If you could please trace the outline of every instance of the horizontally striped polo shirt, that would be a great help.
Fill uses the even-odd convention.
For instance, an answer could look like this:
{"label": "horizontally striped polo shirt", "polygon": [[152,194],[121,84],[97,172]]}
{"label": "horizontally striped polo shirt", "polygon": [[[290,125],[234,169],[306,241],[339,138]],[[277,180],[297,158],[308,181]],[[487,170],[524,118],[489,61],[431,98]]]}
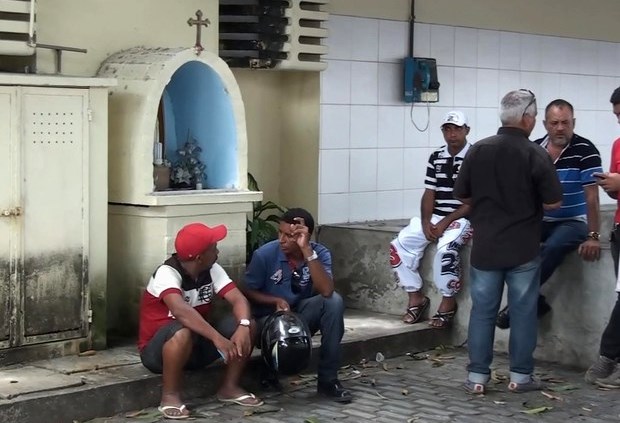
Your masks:
{"label": "horizontally striped polo shirt", "polygon": [[453,187],[463,160],[470,146],[467,142],[463,149],[454,157],[449,154],[447,145],[442,146],[431,154],[428,161],[424,188],[435,191],[435,200],[433,214],[445,217],[460,207],[462,203],[453,197]]}
{"label": "horizontally striped polo shirt", "polygon": [[[554,164],[563,189],[563,201],[559,209],[545,211],[543,221],[578,220],[587,221],[587,210],[585,194],[583,187],[595,184],[596,180],[592,174],[596,172],[602,172],[602,164],[599,151],[592,142],[574,133],[570,142],[564,149]],[[534,141],[546,149],[549,141],[548,136]]]}

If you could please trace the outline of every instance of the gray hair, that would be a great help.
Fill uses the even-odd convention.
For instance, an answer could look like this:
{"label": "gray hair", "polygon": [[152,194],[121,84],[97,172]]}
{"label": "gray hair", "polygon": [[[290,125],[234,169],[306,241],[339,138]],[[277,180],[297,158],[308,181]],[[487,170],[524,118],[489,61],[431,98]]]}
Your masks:
{"label": "gray hair", "polygon": [[520,123],[525,114],[535,117],[537,113],[536,100],[534,94],[527,90],[522,89],[509,92],[502,98],[500,106],[500,119],[503,125],[516,125]]}

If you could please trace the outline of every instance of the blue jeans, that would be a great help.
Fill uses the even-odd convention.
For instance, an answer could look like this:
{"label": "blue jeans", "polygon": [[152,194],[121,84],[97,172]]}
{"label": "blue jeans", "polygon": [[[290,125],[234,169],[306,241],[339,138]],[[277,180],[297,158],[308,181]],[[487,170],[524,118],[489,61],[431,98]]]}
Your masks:
{"label": "blue jeans", "polygon": [[470,273],[470,284],[472,303],[468,333],[469,364],[467,368],[469,372],[469,380],[476,383],[487,383],[490,376],[490,366],[492,362],[496,318],[500,305],[505,281],[508,288],[508,303],[510,310],[511,327],[509,340],[510,380],[517,383],[524,383],[529,381],[534,368],[533,354],[537,339],[537,305],[540,277],[540,257],[529,262],[512,268],[497,270],[479,270],[472,266]]}
{"label": "blue jeans", "polygon": [[588,231],[586,222],[575,220],[566,220],[568,221],[547,222],[543,222],[541,240],[542,244],[541,249],[541,258],[542,258],[540,279],[542,285],[549,279],[556,269],[562,262],[566,255],[577,249],[579,245],[586,240]]}
{"label": "blue jeans", "polygon": [[344,334],[344,305],[342,297],[338,293],[334,292],[330,297],[324,297],[320,295],[316,295],[299,301],[292,309],[302,317],[308,326],[312,334],[321,331],[321,344],[317,375],[318,381],[328,383],[337,379],[337,374],[341,364],[341,341]]}

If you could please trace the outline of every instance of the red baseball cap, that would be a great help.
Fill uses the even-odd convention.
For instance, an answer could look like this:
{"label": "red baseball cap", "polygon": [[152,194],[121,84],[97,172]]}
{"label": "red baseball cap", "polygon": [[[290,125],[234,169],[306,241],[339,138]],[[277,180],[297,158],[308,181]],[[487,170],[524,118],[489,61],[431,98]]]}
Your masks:
{"label": "red baseball cap", "polygon": [[175,241],[175,247],[178,258],[183,261],[188,261],[193,259],[205,251],[209,246],[218,242],[225,238],[227,234],[227,229],[225,225],[220,225],[213,227],[209,227],[201,223],[192,223],[183,227],[177,234]]}

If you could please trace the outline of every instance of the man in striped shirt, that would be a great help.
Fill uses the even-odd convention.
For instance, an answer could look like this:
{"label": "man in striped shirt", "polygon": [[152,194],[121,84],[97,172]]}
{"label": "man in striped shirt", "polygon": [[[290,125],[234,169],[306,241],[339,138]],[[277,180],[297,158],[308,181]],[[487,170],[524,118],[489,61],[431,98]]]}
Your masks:
{"label": "man in striped shirt", "polygon": [[422,280],[418,268],[426,247],[432,242],[437,242],[437,249],[433,264],[434,281],[443,298],[430,323],[433,327],[445,328],[451,324],[457,308],[454,297],[461,287],[461,274],[459,252],[461,247],[466,244],[471,236],[470,222],[466,219],[470,207],[453,198],[452,191],[461,164],[470,146],[466,138],[470,129],[465,115],[459,111],[451,111],[446,115],[441,128],[446,144],[432,153],[428,161],[425,182],[425,189],[421,202],[421,217],[413,217],[408,226],[402,229],[390,245],[390,261],[395,275],[399,283],[409,295],[408,306],[402,321],[406,323],[415,323],[419,321],[430,304],[430,299],[421,292]]}
{"label": "man in striped shirt", "polygon": [[[597,181],[593,174],[603,171],[599,152],[592,142],[574,133],[575,120],[573,106],[564,99],[556,99],[548,104],[545,110],[544,126],[547,131],[546,137],[533,141],[546,149],[555,165],[558,177],[563,189],[563,199],[561,208],[554,210],[546,210],[543,219],[541,246],[541,285],[547,281],[568,254],[576,250],[585,261],[597,261],[600,255],[599,230],[599,201]],[[510,326],[508,306],[498,313],[497,326],[503,330]],[[542,317],[552,309],[541,294],[538,301],[538,317]]]}

